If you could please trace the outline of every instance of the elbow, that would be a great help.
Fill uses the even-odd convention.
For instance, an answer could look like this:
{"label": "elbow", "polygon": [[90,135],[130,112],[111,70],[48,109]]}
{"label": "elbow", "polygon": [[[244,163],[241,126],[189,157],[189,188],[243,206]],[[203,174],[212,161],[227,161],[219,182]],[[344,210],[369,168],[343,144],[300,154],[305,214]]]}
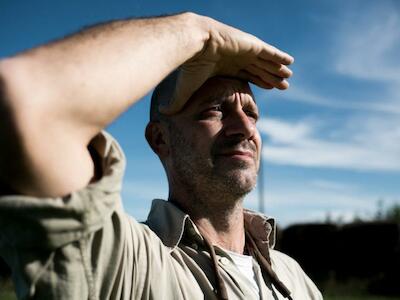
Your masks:
{"label": "elbow", "polygon": [[82,188],[88,184],[93,174],[93,163],[87,149],[87,142],[80,136],[74,135],[75,131],[68,129],[72,127],[59,122],[54,122],[54,118],[49,116],[53,114],[46,104],[47,98],[38,89],[40,79],[34,75],[31,58],[18,57],[0,60],[0,192],[2,186],[16,193],[41,197],[50,197],[63,196]]}
{"label": "elbow", "polygon": [[0,121],[3,128],[4,122],[4,117],[9,116],[10,112],[10,106],[11,102],[9,98],[10,98],[8,94],[9,86],[8,82],[10,81],[9,78],[10,77],[8,73],[10,73],[11,66],[10,61],[9,59],[1,59],[0,62],[0,118],[1,116]]}
{"label": "elbow", "polygon": [[[8,60],[0,60],[0,144],[6,146],[6,149],[9,149],[8,145],[16,143],[19,139],[18,129],[19,127],[17,120],[17,114],[18,116],[17,107],[19,106],[18,101],[13,95],[17,93],[12,91],[11,85],[12,79],[12,66]],[[3,159],[4,155],[4,147],[0,147],[0,159]],[[0,172],[4,169],[0,168]]]}
{"label": "elbow", "polygon": [[33,108],[32,104],[36,101],[31,93],[34,89],[35,79],[32,73],[32,69],[29,57],[23,55],[2,59],[0,61],[0,103],[2,110],[1,112],[2,116],[6,115],[8,120],[10,118],[15,119],[21,115],[24,112]]}
{"label": "elbow", "polygon": [[23,168],[23,155],[21,135],[19,131],[20,126],[18,124],[16,116],[17,114],[16,109],[18,101],[11,95],[15,94],[10,89],[12,78],[13,68],[13,64],[9,58],[4,60],[0,60],[0,145],[2,145],[0,148],[0,181],[1,185],[13,189],[13,186],[17,180],[23,180],[23,176],[22,172]]}
{"label": "elbow", "polygon": [[35,111],[30,109],[29,104],[31,99],[22,94],[26,89],[26,83],[29,79],[23,71],[23,65],[18,57],[14,58],[8,58],[0,60],[0,157],[0,182],[2,186],[6,186],[9,189],[24,194],[24,186],[27,186],[32,177],[29,166],[29,149],[26,149],[26,139],[34,129],[32,125],[32,118],[35,114]]}
{"label": "elbow", "polygon": [[27,96],[27,92],[31,87],[28,86],[33,79],[26,75],[30,71],[25,67],[26,63],[20,57],[12,57],[0,60],[0,107],[1,125],[4,126],[8,129],[16,128],[23,119],[19,117],[29,109],[29,103],[32,99]]}
{"label": "elbow", "polygon": [[35,59],[30,55],[18,55],[18,56],[7,58],[0,60],[0,125],[4,135],[4,142],[18,141],[22,143],[22,140],[29,136],[43,120],[44,113],[46,105],[42,99],[44,97],[38,91],[40,76],[35,67]]}

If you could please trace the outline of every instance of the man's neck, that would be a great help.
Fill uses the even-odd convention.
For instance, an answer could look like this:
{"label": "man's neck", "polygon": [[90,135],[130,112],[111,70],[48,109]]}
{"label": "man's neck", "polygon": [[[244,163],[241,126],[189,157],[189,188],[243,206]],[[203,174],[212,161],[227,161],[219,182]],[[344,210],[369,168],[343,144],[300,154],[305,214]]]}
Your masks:
{"label": "man's neck", "polygon": [[222,201],[217,203],[214,201],[208,201],[204,199],[197,199],[190,204],[177,200],[180,198],[170,197],[168,200],[176,204],[188,214],[196,225],[203,237],[204,237],[212,244],[233,252],[243,254],[245,242],[244,223],[244,219],[242,203],[242,199],[231,199],[231,201]]}
{"label": "man's neck", "polygon": [[[241,254],[243,254],[245,242],[244,223],[243,210],[241,206],[236,209],[226,214],[220,216],[224,220],[209,218],[205,217],[195,218],[193,220],[203,237],[205,237],[212,245],[216,245],[227,250]],[[224,222],[223,226],[219,225]]]}

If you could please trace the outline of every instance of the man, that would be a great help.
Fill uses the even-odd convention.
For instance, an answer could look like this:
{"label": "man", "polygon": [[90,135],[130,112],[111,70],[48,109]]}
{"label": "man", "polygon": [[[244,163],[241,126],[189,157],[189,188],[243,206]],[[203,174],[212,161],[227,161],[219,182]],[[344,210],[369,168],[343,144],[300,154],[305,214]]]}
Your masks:
{"label": "man", "polygon": [[[80,33],[0,61],[1,95],[0,113],[1,131],[0,180],[3,186],[0,201],[0,253],[13,269],[13,278],[19,299],[273,299],[322,299],[319,291],[293,260],[273,249],[273,220],[242,208],[243,197],[255,186],[262,142],[255,126],[258,116],[257,106],[247,83],[251,81],[261,87],[285,89],[291,72],[287,67],[293,60],[290,56],[252,36],[208,18],[188,13],[168,17],[114,22],[93,27]],[[154,200],[146,225],[140,224],[124,214],[119,197],[124,167],[124,157],[117,143],[102,129],[159,83],[152,98],[151,119],[146,129],[146,138],[166,169],[170,188],[169,201]]]}

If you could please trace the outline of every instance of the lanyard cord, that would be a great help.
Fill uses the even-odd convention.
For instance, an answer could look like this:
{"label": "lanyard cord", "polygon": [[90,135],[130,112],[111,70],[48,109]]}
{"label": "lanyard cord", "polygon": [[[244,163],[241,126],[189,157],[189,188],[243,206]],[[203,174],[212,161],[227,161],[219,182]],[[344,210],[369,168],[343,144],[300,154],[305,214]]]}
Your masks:
{"label": "lanyard cord", "polygon": [[[276,288],[283,296],[289,300],[293,300],[288,289],[279,279],[276,274],[272,269],[271,262],[264,257],[261,253],[256,244],[250,235],[246,231],[246,239],[250,244],[248,248],[249,254],[255,258],[260,264],[264,272],[267,273],[273,284]],[[217,258],[213,245],[205,238],[204,239],[205,243],[208,247],[210,251],[210,257],[212,261],[215,275],[217,280],[217,285],[216,292],[218,299],[223,300],[228,300],[227,290],[219,269]]]}
{"label": "lanyard cord", "polygon": [[[246,244],[249,251],[249,254],[253,257],[261,264],[262,270],[268,274],[273,284],[282,295],[289,300],[293,300],[288,289],[279,279],[274,271],[272,270],[270,258],[266,259],[261,253],[253,239],[249,233],[245,230],[246,241],[250,242]],[[226,287],[220,272],[216,254],[213,246],[204,236],[203,238],[205,243],[209,249],[210,253],[210,257],[212,262],[217,282],[217,287],[215,291],[219,300],[228,300],[228,296]],[[171,202],[183,211],[180,205],[176,202],[172,200],[168,200]]]}
{"label": "lanyard cord", "polygon": [[[228,300],[227,290],[224,282],[220,272],[216,254],[213,246],[204,236],[203,238],[205,243],[209,249],[210,253],[211,260],[213,265],[214,271],[216,277],[217,285],[217,289],[216,287],[215,292],[216,294],[218,299],[223,300]],[[185,211],[178,202],[173,200],[174,199],[169,199],[170,202],[184,212]]]}
{"label": "lanyard cord", "polygon": [[251,254],[260,264],[263,270],[267,273],[271,280],[273,284],[276,288],[284,297],[290,299],[288,300],[293,300],[287,287],[281,282],[276,274],[272,269],[270,260],[268,260],[262,255],[255,242],[248,232],[246,230],[246,239],[249,243],[250,244],[248,248],[249,254]]}
{"label": "lanyard cord", "polygon": [[228,300],[228,297],[226,287],[220,272],[217,259],[213,245],[204,237],[204,240],[210,251],[210,256],[213,264],[214,270],[215,275],[217,280],[217,286],[216,291],[217,297],[221,300]]}

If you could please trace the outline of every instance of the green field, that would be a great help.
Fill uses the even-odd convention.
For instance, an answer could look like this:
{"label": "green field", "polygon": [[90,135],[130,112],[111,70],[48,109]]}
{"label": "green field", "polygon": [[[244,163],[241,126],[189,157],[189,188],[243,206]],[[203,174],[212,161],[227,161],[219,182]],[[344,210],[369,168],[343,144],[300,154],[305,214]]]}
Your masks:
{"label": "green field", "polygon": [[0,291],[0,300],[13,300],[17,299],[14,293],[13,292],[5,291]]}
{"label": "green field", "polygon": [[[323,298],[326,300],[393,300],[400,299],[400,298],[393,298],[374,296],[349,296],[338,295],[334,296],[327,296]],[[0,300],[15,300],[17,299],[14,293],[9,291],[1,291],[0,294]]]}
{"label": "green field", "polygon": [[1,282],[0,280],[0,300],[13,300],[17,299],[13,290],[12,284],[9,282]]}
{"label": "green field", "polygon": [[338,295],[336,296],[326,296],[325,295],[324,300],[395,300],[400,299],[400,298],[396,297],[392,297],[388,298],[389,297],[371,296],[366,295],[364,296],[348,296]]}
{"label": "green field", "polygon": [[[345,295],[345,293],[341,292],[337,294],[331,291],[330,290],[329,295],[325,295],[324,298],[326,300],[400,300],[400,297],[385,297],[366,295],[367,294],[359,295],[350,295],[347,291]],[[0,285],[0,300],[15,300],[17,299],[10,283],[1,284]],[[341,290],[343,289],[338,289]]]}

